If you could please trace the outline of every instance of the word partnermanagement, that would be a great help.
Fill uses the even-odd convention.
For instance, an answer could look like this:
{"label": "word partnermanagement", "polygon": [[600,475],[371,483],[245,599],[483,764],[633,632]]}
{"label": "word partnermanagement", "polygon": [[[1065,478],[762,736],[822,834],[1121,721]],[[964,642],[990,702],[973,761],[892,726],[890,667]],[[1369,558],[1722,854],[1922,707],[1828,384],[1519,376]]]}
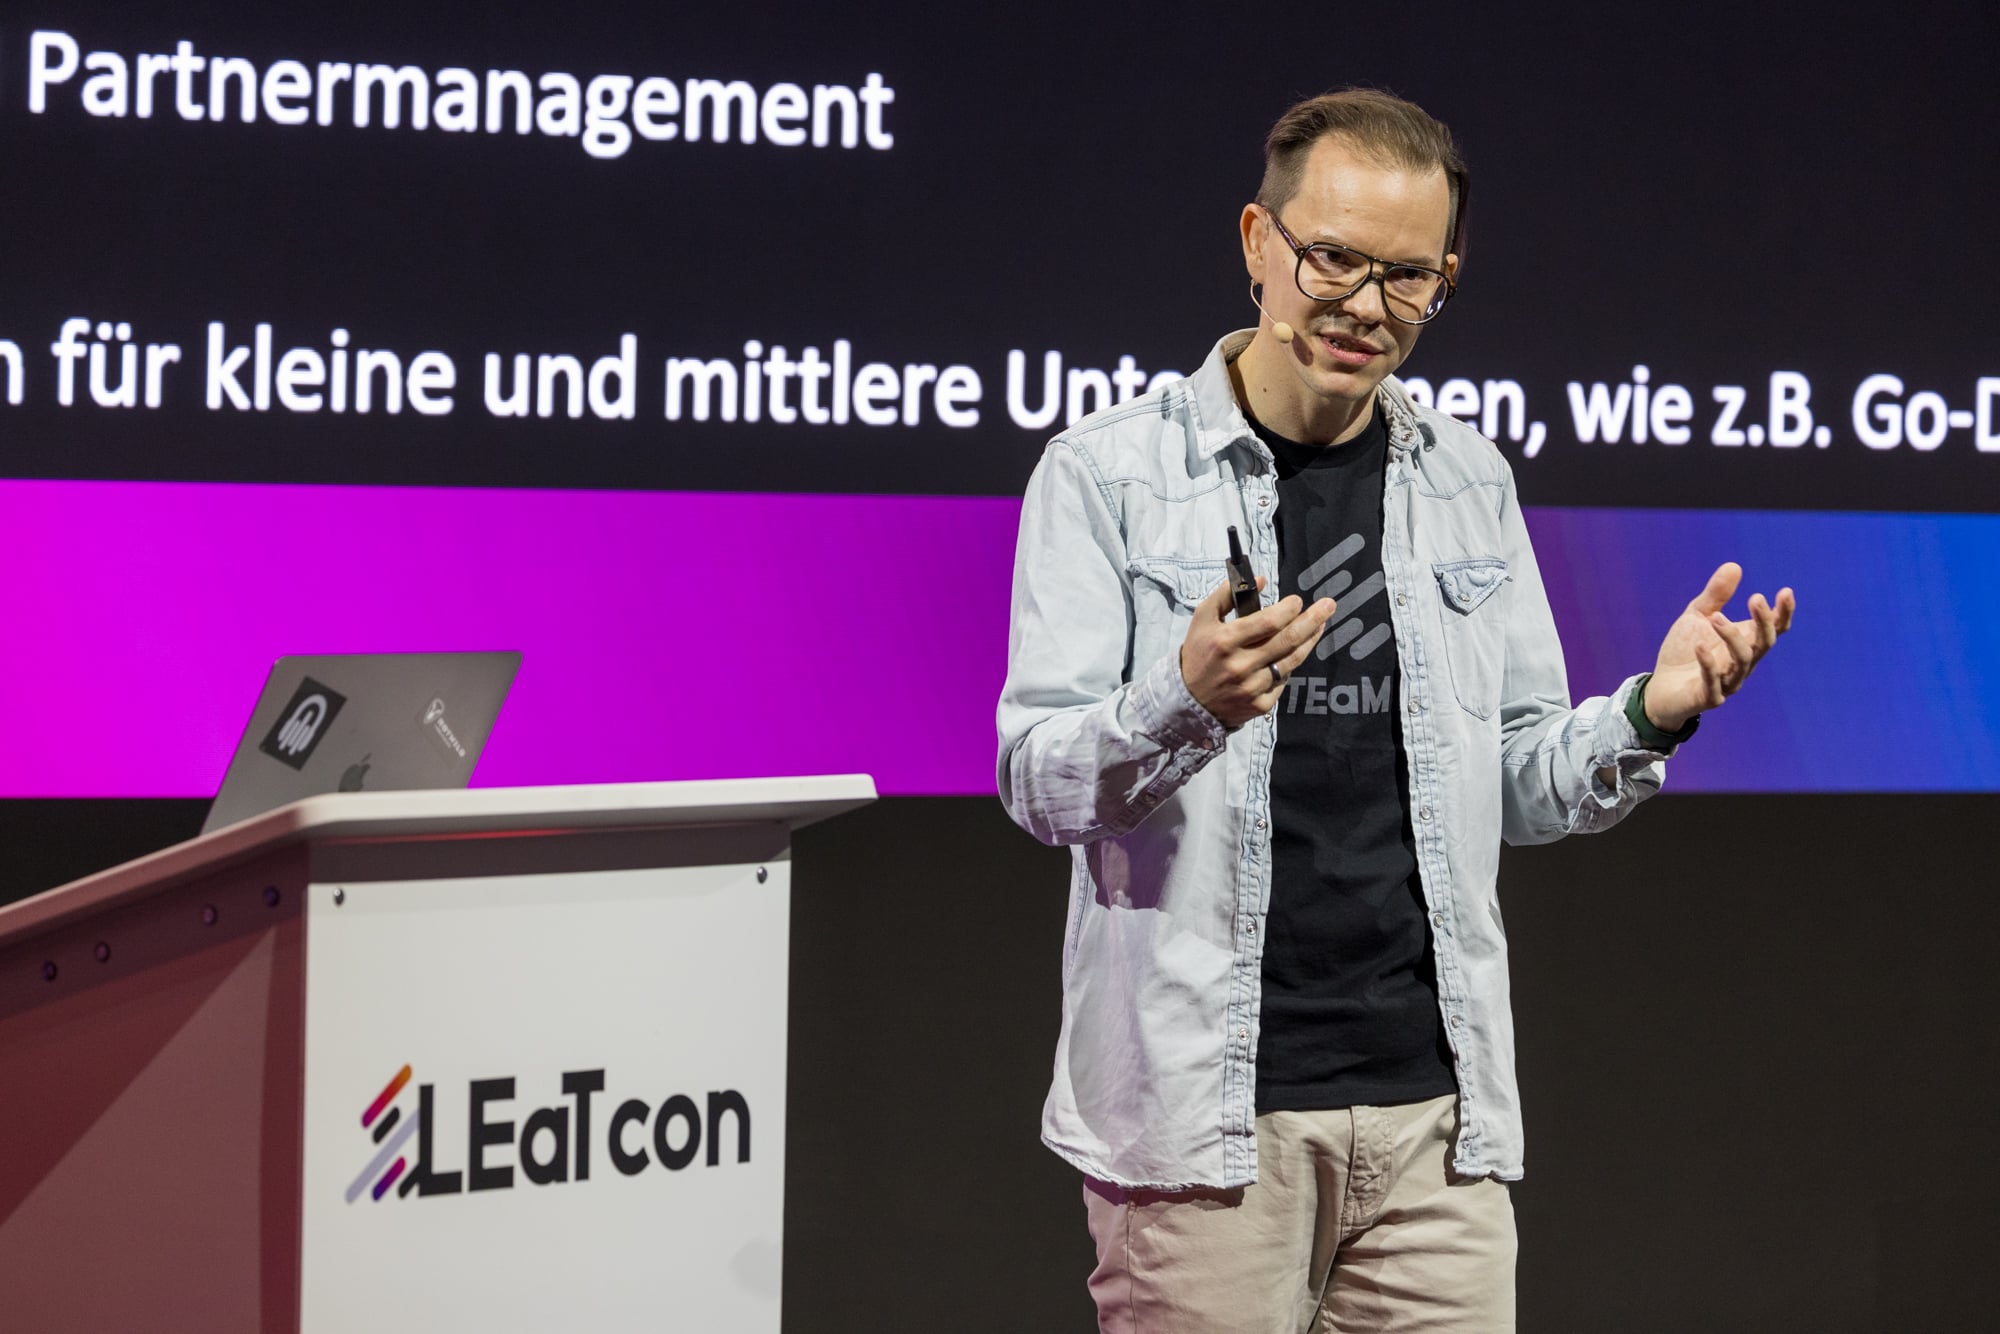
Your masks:
{"label": "word partnermanagement", "polygon": [[895,143],[885,112],[896,96],[879,73],[868,73],[860,85],[778,82],[759,88],[743,80],[597,74],[586,79],[570,73],[465,68],[281,59],[261,65],[247,58],[200,53],[192,41],[179,40],[172,52],[87,51],[67,32],[42,29],[30,35],[26,87],[30,113],[47,114],[53,102],[70,98],[86,115],[107,118],[174,116],[188,122],[267,121],[278,125],[358,128],[575,137],[595,159],[621,158],[637,140],[766,144],[774,146],[887,150]]}

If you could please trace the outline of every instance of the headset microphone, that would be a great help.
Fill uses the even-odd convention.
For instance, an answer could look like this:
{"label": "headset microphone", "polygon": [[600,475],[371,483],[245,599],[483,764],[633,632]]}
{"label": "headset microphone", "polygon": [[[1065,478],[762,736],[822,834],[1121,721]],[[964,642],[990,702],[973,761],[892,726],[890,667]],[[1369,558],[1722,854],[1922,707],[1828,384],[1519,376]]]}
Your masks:
{"label": "headset microphone", "polygon": [[[1295,332],[1289,324],[1283,321],[1274,319],[1272,325],[1272,335],[1280,345],[1288,345],[1294,340]],[[1251,299],[1263,315],[1268,316],[1261,303],[1258,292],[1259,284],[1253,282],[1250,286]]]}

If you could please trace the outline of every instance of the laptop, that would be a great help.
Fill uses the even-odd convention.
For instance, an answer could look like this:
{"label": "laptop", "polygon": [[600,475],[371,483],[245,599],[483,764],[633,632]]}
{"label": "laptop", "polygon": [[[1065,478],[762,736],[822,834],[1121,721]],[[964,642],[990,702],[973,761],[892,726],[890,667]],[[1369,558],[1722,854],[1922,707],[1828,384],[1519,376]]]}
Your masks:
{"label": "laptop", "polygon": [[272,667],[201,832],[207,833],[305,797],[340,791],[460,788],[466,786],[520,663],[519,652],[476,652],[286,656]]}

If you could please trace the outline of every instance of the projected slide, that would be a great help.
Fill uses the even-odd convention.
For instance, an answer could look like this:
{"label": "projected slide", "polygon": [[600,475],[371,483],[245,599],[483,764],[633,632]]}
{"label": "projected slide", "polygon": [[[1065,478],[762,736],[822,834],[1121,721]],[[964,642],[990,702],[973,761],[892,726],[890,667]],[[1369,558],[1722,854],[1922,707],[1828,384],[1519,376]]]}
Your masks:
{"label": "projected slide", "polygon": [[195,3],[158,11],[53,0],[0,21],[0,623],[0,795],[212,794],[269,663],[282,653],[519,648],[524,665],[475,781],[492,785],[867,770],[888,793],[989,793],[1018,494],[1050,436],[1191,371],[1221,334],[1255,321],[1235,237],[1269,123],[1294,97],[1352,81],[1394,88],[1454,125],[1475,181],[1461,291],[1404,368],[1411,393],[1489,435],[1515,467],[1580,697],[1649,667],[1659,634],[1718,561],[1742,560],[1750,589],[1798,588],[1799,626],[1750,691],[1675,762],[1675,790],[2000,789],[2000,352],[1975,297],[2000,288],[2000,261],[1975,233],[2000,143],[1977,57],[1911,21],[1852,35],[1742,32],[1719,44],[1637,14],[1557,37],[1470,15],[1426,40],[1314,46],[1088,6],[1017,5],[989,27],[909,2],[874,6],[340,6],[338,14]]}

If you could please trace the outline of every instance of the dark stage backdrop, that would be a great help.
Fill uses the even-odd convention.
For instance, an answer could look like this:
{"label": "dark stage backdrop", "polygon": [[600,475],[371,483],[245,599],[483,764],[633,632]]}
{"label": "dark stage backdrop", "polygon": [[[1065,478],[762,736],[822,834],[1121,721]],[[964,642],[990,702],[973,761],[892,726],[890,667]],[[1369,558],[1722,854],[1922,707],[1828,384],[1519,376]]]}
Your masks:
{"label": "dark stage backdrop", "polygon": [[[1509,852],[1503,863],[1528,1134],[1527,1179],[1514,1189],[1522,1239],[1521,1328],[1541,1334],[1771,1334],[1950,1334],[1991,1329],[2000,1278],[1988,1255],[2000,1213],[1984,1171],[1985,1111],[2000,1098],[2000,1031],[1989,1012],[2000,921],[1988,847],[2000,800],[1990,795],[1856,796],[1660,797],[1610,835]],[[990,798],[895,798],[800,834],[793,915],[784,1322],[787,1334],[872,1334],[889,1330],[1006,1334],[1090,1328],[1089,1248],[1077,1175],[1035,1139],[1056,1031],[1066,857],[1020,835]],[[192,834],[201,801],[0,802],[1,898]]]}
{"label": "dark stage backdrop", "polygon": [[1671,770],[1668,794],[1610,837],[1509,853],[1504,864],[1530,1146],[1521,1212],[1523,1328],[1544,1331],[1953,1331],[1990,1325],[2000,1222],[1980,1172],[1997,1055],[1986,1005],[2000,928],[1986,836],[2000,810],[2000,354],[1985,307],[2000,278],[1983,220],[2000,156],[1990,68],[2000,26],[1988,4],[1917,3],[1855,21],[1775,6],[1434,6],[1412,12],[1014,3],[986,18],[923,4],[356,3],[314,7],[38,0],[0,19],[0,893],[36,891],[193,834],[271,661],[281,653],[519,648],[525,663],[476,780],[488,784],[869,771],[891,799],[803,835],[795,912],[786,1312],[788,1331],[1081,1329],[1088,1253],[1074,1177],[1033,1137],[1056,1029],[1064,857],[1014,831],[989,793],[1017,495],[1048,437],[1077,415],[1196,365],[1219,334],[1253,321],[1234,232],[1269,121],[1294,98],[1348,82],[1392,87],[1453,124],[1476,180],[1463,291],[1406,367],[1413,387],[1491,435],[1515,468],[1580,697],[1649,665],[1659,631],[1721,559],[1743,560],[1753,588],[1799,587],[1799,629]]}

